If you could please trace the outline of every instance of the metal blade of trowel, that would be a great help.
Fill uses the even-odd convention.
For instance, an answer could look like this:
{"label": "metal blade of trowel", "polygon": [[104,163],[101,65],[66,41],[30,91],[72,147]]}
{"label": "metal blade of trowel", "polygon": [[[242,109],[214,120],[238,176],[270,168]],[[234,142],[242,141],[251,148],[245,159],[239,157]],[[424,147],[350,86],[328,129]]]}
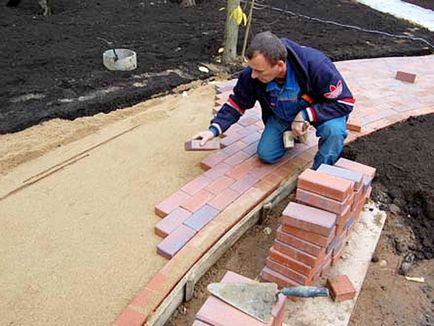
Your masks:
{"label": "metal blade of trowel", "polygon": [[273,305],[278,299],[277,295],[280,293],[286,296],[301,297],[325,297],[329,296],[329,292],[327,288],[304,286],[293,287],[287,288],[283,288],[279,291],[275,283],[210,283],[207,288],[210,293],[225,302],[251,316],[263,322],[267,323],[271,321]]}
{"label": "metal blade of trowel", "polygon": [[278,289],[276,284],[272,283],[237,284],[235,283],[210,283],[207,288],[210,293],[225,302],[251,316],[263,322],[268,323],[272,318],[272,309],[274,304],[277,300]]}

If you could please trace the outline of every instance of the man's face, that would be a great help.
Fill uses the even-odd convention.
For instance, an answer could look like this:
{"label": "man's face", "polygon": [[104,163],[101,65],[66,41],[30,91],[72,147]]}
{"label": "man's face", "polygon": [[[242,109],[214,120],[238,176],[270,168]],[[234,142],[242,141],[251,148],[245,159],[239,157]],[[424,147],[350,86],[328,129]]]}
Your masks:
{"label": "man's face", "polygon": [[253,79],[257,79],[263,83],[267,83],[277,78],[285,78],[285,70],[286,66],[284,61],[280,60],[273,66],[262,54],[258,53],[250,60],[248,60],[248,64],[252,70],[251,76]]}

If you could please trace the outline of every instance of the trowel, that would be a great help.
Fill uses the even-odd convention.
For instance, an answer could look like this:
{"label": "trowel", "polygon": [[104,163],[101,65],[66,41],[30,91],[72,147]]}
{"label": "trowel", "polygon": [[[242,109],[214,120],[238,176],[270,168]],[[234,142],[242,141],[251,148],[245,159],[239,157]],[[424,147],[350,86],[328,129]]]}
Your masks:
{"label": "trowel", "polygon": [[254,283],[250,284],[242,283],[210,283],[207,288],[211,294],[236,308],[260,321],[267,323],[271,321],[272,317],[272,311],[273,305],[277,302],[279,293],[289,297],[325,297],[329,296],[329,292],[327,288],[303,286],[287,288],[283,288],[279,291],[276,283]]}

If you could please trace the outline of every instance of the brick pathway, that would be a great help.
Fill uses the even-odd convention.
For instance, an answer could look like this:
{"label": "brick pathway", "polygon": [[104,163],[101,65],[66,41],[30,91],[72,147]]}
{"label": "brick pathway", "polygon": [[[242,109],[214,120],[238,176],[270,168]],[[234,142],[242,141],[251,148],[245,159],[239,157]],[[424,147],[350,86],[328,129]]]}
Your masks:
{"label": "brick pathway", "polygon": [[[156,214],[163,218],[156,226],[156,233],[164,238],[158,247],[158,252],[171,259],[137,295],[118,317],[116,325],[142,325],[193,264],[216,242],[245,215],[275,190],[285,180],[297,175],[309,165],[316,152],[317,140],[312,133],[308,144],[299,144],[279,163],[273,166],[262,164],[254,153],[263,127],[260,117],[260,111],[257,107],[245,113],[238,123],[230,128],[222,140],[223,148],[213,153],[200,163],[205,172],[184,186],[174,194],[156,206]],[[349,129],[358,131],[350,131],[347,142],[407,118],[412,115],[422,115],[434,112],[434,93],[431,88],[434,83],[434,55],[423,57],[388,58],[345,61],[336,64],[348,83],[357,101],[349,122]],[[234,80],[218,85],[215,110],[219,108],[229,95]],[[407,83],[394,79],[398,70],[417,75],[415,83]]]}

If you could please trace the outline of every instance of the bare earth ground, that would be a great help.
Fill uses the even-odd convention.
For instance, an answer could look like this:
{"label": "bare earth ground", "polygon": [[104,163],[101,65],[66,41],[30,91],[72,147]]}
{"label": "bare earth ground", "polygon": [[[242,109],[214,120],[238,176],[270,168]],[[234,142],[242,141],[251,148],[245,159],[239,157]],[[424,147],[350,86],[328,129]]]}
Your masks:
{"label": "bare earth ground", "polygon": [[[111,117],[103,116],[76,119],[73,123],[62,121],[51,121],[17,134],[0,136],[0,152],[9,154],[11,162],[3,161],[2,166],[7,171],[18,159],[22,164],[0,179],[0,193],[4,193],[10,178],[29,177],[25,172],[29,170],[38,172],[54,164],[66,153],[75,153],[86,144],[102,144],[89,151],[79,160],[25,188],[0,198],[0,325],[108,325],[136,294],[165,263],[166,259],[156,254],[156,246],[162,239],[154,234],[154,225],[160,219],[154,214],[153,207],[202,172],[197,163],[208,154],[184,152],[183,142],[196,130],[207,124],[210,119],[214,90],[211,85],[188,91],[188,96],[173,95],[142,104]],[[29,148],[38,145],[31,156],[39,155],[45,149],[55,148],[39,158],[23,163],[27,149],[19,134],[24,134]],[[112,130],[130,130],[119,137],[106,141]],[[90,135],[68,144],[62,143],[86,134]],[[67,132],[66,138],[61,138],[64,128]]]}
{"label": "bare earth ground", "polygon": [[[399,213],[389,213],[375,253],[376,262],[371,264],[351,320],[350,325],[434,325],[434,259],[419,259],[410,271],[408,276],[423,276],[426,282],[422,284],[408,281],[396,272],[404,255],[409,252],[413,252],[424,258],[423,253],[433,247],[434,237],[428,235],[424,242],[418,241],[417,230],[421,228],[429,234],[433,232],[433,216],[409,215],[407,209],[416,206],[412,199],[411,193],[418,190],[425,180],[432,180],[432,170],[429,166],[433,152],[433,144],[428,140],[433,138],[432,124],[434,120],[434,114],[428,118],[424,117],[413,119],[378,132],[352,144],[346,148],[345,154],[359,155],[358,159],[364,163],[377,166],[377,178],[374,184],[373,200],[385,201],[385,188],[390,189],[399,184],[394,183],[395,179],[387,177],[394,165],[399,164],[404,169],[403,178],[410,180],[413,186],[407,184],[406,191],[410,202],[406,202],[405,197],[395,196],[395,202],[402,207]],[[250,230],[206,273],[197,286],[193,300],[180,306],[168,324],[173,326],[182,325],[189,325],[194,321],[195,315],[208,296],[206,286],[210,283],[219,281],[228,269],[253,279],[257,277],[265,263],[268,251],[275,238],[275,231],[279,223],[279,216],[289,201],[288,198],[274,209],[263,225],[256,226]],[[426,145],[425,150],[428,154],[419,164],[408,160],[408,150],[422,143]],[[427,185],[426,193],[428,202],[432,190],[432,183]],[[388,210],[390,201],[382,207]],[[263,231],[271,227],[272,234]],[[394,145],[388,139],[390,138],[395,139]],[[369,161],[374,159],[377,164]],[[399,203],[398,198],[403,202]]]}

